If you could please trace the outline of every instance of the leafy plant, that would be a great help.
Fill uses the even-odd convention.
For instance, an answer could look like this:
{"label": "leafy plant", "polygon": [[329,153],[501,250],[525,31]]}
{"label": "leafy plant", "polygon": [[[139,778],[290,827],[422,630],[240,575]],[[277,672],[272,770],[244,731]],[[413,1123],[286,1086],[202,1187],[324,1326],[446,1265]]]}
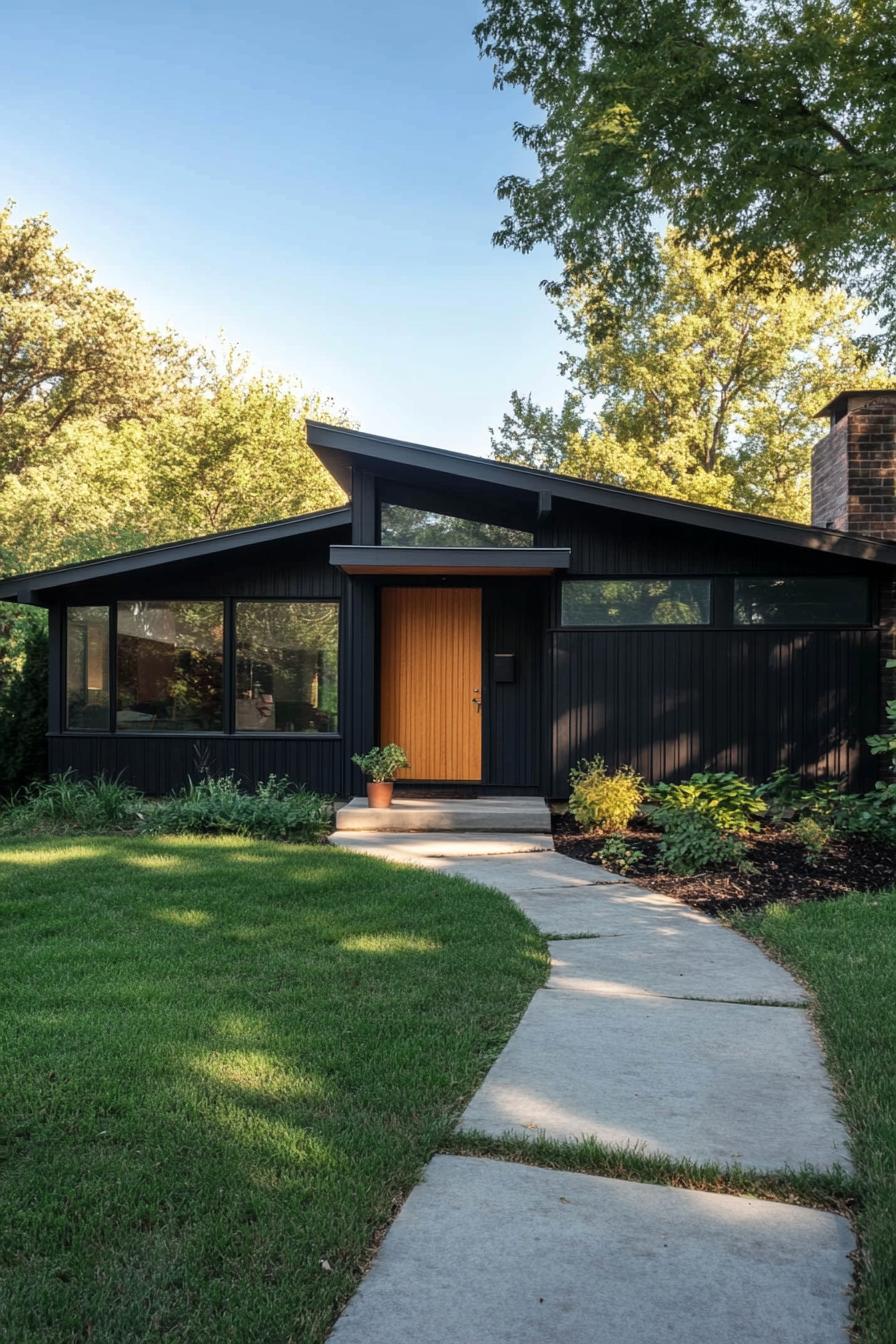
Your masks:
{"label": "leafy plant", "polygon": [[[885,711],[886,725],[882,733],[869,736],[866,740],[873,755],[879,755],[889,754],[895,758],[891,762],[890,769],[896,768],[896,699],[891,699],[886,702]],[[896,659],[888,659],[885,666],[890,669],[896,667]]]}
{"label": "leafy plant", "polygon": [[653,817],[665,832],[658,846],[659,863],[662,868],[676,875],[689,876],[704,870],[732,864],[741,867],[745,864],[746,848],[742,840],[735,835],[723,832],[710,813],[674,807],[660,809]]}
{"label": "leafy plant", "polygon": [[589,760],[581,760],[571,771],[569,777],[571,789],[569,808],[576,821],[587,830],[619,830],[627,826],[635,815],[645,794],[644,782],[631,766],[625,765],[613,773],[608,772],[603,756],[597,755]]}
{"label": "leafy plant", "polygon": [[700,813],[712,819],[721,831],[740,833],[760,830],[761,819],[767,812],[765,801],[759,796],[756,789],[744,777],[730,772],[697,772],[687,780],[677,784],[661,783],[651,788],[650,797],[664,810],[677,810]]}
{"label": "leafy plant", "polygon": [[0,602],[0,792],[6,793],[32,780],[46,776],[47,692],[48,663],[46,612]]}
{"label": "leafy plant", "polygon": [[624,875],[630,872],[645,856],[643,851],[632,845],[622,835],[610,835],[600,849],[597,854],[602,864],[609,869]]}
{"label": "leafy plant", "polygon": [[247,837],[310,843],[321,841],[330,830],[332,821],[332,803],[314,792],[295,785],[288,778],[271,775],[251,793],[244,792],[232,773],[221,777],[205,775],[148,809],[142,829],[151,834],[231,834]]}
{"label": "leafy plant", "polygon": [[756,794],[765,802],[770,820],[775,824],[793,819],[799,813],[805,797],[799,774],[783,766],[772,773],[769,779],[757,787]]}
{"label": "leafy plant", "polygon": [[141,819],[141,810],[144,805],[143,795],[135,788],[101,774],[92,779],[80,779],[71,768],[62,773],[53,775],[48,781],[36,782],[20,790],[0,814],[0,831],[10,834],[23,834],[59,831],[118,831],[136,828]]}
{"label": "leafy plant", "polygon": [[352,755],[353,762],[371,782],[391,782],[400,770],[409,767],[409,762],[403,749],[393,742],[381,747],[374,746],[365,753]]}
{"label": "leafy plant", "polygon": [[896,844],[896,782],[878,781],[873,790],[863,795],[842,795],[838,800],[835,822],[837,832],[844,835],[861,835],[889,844]]}
{"label": "leafy plant", "polygon": [[812,816],[807,815],[798,819],[791,828],[791,835],[806,849],[806,860],[811,864],[818,863],[833,837],[833,833],[831,829]]}

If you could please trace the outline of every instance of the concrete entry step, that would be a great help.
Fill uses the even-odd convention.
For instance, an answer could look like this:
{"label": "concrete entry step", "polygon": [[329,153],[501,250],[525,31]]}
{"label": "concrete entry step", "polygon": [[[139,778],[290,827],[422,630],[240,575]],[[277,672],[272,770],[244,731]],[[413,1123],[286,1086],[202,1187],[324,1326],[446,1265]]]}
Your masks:
{"label": "concrete entry step", "polygon": [[550,835],[550,813],[544,799],[527,797],[488,797],[456,799],[416,798],[396,797],[390,808],[369,808],[366,798],[354,797],[336,811],[336,831],[391,832],[526,832]]}

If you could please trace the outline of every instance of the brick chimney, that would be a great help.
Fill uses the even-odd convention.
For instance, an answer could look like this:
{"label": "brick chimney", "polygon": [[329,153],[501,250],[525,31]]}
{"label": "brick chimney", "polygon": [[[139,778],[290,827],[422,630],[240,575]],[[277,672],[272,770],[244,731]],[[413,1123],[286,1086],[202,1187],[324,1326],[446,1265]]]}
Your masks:
{"label": "brick chimney", "polygon": [[[896,541],[896,389],[844,391],[817,414],[829,418],[829,432],[813,448],[811,470],[812,524],[891,542]],[[876,608],[880,633],[881,723],[887,699],[896,697],[896,671],[886,663],[896,657],[896,579],[883,575],[879,581]],[[881,757],[882,773],[887,769]]]}
{"label": "brick chimney", "polygon": [[829,432],[813,448],[811,473],[812,491],[812,521],[814,525],[853,533],[888,541],[896,541],[896,390],[867,390],[842,392],[817,414],[830,420]]}

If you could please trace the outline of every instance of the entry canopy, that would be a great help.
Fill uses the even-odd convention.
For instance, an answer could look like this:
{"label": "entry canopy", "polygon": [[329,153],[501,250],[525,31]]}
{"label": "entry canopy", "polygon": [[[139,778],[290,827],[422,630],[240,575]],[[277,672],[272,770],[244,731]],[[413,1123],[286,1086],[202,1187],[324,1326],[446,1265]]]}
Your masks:
{"label": "entry canopy", "polygon": [[568,569],[570,564],[570,548],[519,548],[383,546],[371,545],[331,545],[330,550],[330,563],[351,574],[418,575],[480,575],[489,576],[516,575],[547,575]]}

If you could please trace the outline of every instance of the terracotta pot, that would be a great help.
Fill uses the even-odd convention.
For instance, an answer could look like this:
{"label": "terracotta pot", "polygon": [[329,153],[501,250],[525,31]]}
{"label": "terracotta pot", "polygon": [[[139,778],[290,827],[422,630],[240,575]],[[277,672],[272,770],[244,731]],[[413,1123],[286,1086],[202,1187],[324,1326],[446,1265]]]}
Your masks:
{"label": "terracotta pot", "polygon": [[391,806],[394,786],[393,781],[380,781],[376,782],[369,782],[366,787],[368,802],[368,806],[374,808],[386,808]]}

